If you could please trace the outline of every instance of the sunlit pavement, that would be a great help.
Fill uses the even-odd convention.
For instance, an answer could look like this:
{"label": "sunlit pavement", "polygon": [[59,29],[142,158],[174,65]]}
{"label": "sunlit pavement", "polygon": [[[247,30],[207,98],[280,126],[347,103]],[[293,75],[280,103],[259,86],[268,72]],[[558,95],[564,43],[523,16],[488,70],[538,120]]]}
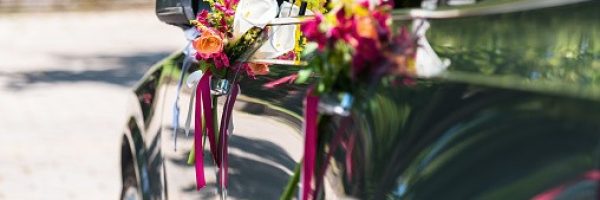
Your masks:
{"label": "sunlit pavement", "polygon": [[163,24],[156,19],[152,10],[9,15],[0,15],[0,199],[118,199],[120,187],[119,156],[120,134],[124,124],[129,89],[151,64],[183,46],[185,42],[179,29]]}

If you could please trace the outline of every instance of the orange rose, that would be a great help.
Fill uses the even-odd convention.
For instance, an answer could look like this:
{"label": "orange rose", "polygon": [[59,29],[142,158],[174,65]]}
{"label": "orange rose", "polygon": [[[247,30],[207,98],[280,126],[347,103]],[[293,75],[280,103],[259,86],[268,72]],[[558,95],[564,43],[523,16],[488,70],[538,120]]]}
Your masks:
{"label": "orange rose", "polygon": [[376,40],[378,39],[377,31],[374,22],[371,18],[372,17],[364,16],[362,17],[358,17],[357,22],[357,32],[359,36]]}
{"label": "orange rose", "polygon": [[249,63],[248,65],[250,69],[254,75],[267,75],[269,72],[269,65],[265,64]]}
{"label": "orange rose", "polygon": [[209,54],[218,53],[222,51],[223,49],[223,40],[221,36],[214,32],[210,30],[207,29],[202,32],[201,37],[197,38],[193,41],[193,45],[196,50],[197,51],[202,54]]}

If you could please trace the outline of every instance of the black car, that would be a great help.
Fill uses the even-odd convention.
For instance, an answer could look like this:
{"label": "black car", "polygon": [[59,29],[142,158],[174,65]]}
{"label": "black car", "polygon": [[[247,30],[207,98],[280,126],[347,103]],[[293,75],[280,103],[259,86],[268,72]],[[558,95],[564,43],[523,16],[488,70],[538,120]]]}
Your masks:
{"label": "black car", "polygon": [[[437,2],[437,9],[401,9],[394,11],[396,24],[407,24],[411,18],[427,18],[430,26],[426,36],[436,54],[452,62],[447,71],[437,77],[417,80],[419,84],[409,87],[385,84],[379,84],[371,95],[352,109],[352,123],[344,125],[344,137],[355,137],[356,145],[352,150],[339,146],[324,176],[324,183],[318,189],[323,199],[599,199],[600,175],[600,1],[572,0],[490,0],[475,1],[450,0]],[[214,165],[207,165],[208,187],[196,192],[193,166],[186,163],[194,135],[186,135],[181,126],[175,131],[179,139],[175,149],[174,141],[173,108],[184,56],[181,52],[176,52],[154,66],[134,88],[131,115],[123,132],[122,155],[123,199],[197,199],[218,198],[220,194],[215,184]],[[297,69],[286,67],[273,67],[270,75],[241,83],[241,94],[234,116],[235,130],[231,138],[229,199],[279,199],[302,156],[302,103],[307,85],[286,85],[273,89],[264,89],[262,85],[277,78],[294,73]],[[192,2],[160,0],[157,5],[158,17],[166,22],[185,28],[188,19],[203,6]],[[180,115],[185,116],[191,89],[183,87],[179,94]],[[331,131],[340,129],[340,119],[331,116],[322,126]],[[319,149],[329,149],[331,144],[319,144]],[[190,67],[184,74],[194,72],[198,67]],[[205,163],[212,163],[210,156],[205,156]]]}

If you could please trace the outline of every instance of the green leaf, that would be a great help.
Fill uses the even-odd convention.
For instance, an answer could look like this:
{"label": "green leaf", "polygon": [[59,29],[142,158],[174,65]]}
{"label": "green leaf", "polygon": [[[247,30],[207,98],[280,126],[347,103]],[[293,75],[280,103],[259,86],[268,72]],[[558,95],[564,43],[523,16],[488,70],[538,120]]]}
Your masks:
{"label": "green leaf", "polygon": [[325,83],[323,82],[319,82],[318,86],[317,87],[317,91],[319,94],[324,93],[325,93],[325,92],[327,88]]}
{"label": "green leaf", "polygon": [[305,83],[308,79],[312,73],[312,69],[303,69],[298,72],[298,75],[296,80],[295,83],[300,84]]}
{"label": "green leaf", "polygon": [[188,155],[188,157],[187,164],[189,165],[193,165],[195,162],[195,149],[194,145],[192,145],[191,150]]}
{"label": "green leaf", "polygon": [[301,57],[303,57],[310,56],[308,55],[315,53],[318,48],[318,44],[314,42],[308,42],[301,53]]}

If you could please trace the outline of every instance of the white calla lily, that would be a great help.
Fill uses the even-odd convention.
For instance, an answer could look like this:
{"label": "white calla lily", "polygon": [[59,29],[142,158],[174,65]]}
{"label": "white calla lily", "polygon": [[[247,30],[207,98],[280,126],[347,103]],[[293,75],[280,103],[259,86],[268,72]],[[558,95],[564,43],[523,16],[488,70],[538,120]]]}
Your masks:
{"label": "white calla lily", "polygon": [[429,43],[425,36],[425,34],[428,29],[430,25],[427,21],[423,20],[415,20],[412,28],[416,29],[415,34],[418,38],[417,45],[416,57],[415,62],[416,66],[417,76],[426,78],[436,76],[440,74],[445,71],[450,64],[450,60],[441,58],[437,55]]}
{"label": "white calla lily", "polygon": [[278,5],[277,0],[240,0],[237,6],[235,13],[233,25],[233,35],[235,40],[239,39],[241,36],[251,28],[256,26],[257,27],[263,28],[273,19],[277,16],[278,10]]}
{"label": "white calla lily", "polygon": [[[295,25],[283,25],[281,26],[275,26],[271,27],[269,34],[269,39],[256,52],[253,57],[255,59],[270,59],[278,57],[294,49],[296,44],[295,37],[297,26]],[[288,2],[284,2],[281,7],[279,16],[283,18],[289,17],[290,13],[295,14],[299,13],[300,7],[293,5]],[[307,9],[306,14],[309,15],[314,14]]]}

